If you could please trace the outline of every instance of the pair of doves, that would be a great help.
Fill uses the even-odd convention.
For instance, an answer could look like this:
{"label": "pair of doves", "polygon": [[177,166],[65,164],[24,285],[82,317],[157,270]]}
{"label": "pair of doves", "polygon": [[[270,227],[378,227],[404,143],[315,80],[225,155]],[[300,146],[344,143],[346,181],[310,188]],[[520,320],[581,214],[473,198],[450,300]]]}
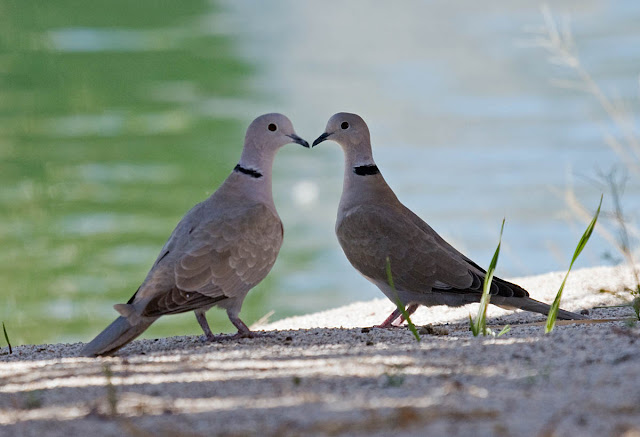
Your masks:
{"label": "pair of doves", "polygon": [[[240,161],[225,181],[209,198],[193,207],[178,223],[140,287],[127,303],[113,306],[122,315],[82,349],[81,354],[91,356],[112,354],[141,334],[160,316],[193,311],[208,341],[217,340],[210,329],[204,313],[213,306],[224,308],[230,320],[238,330],[234,337],[250,337],[255,335],[239,317],[243,301],[250,290],[266,277],[275,262],[283,240],[283,227],[272,197],[272,167],[275,155],[282,146],[292,142],[308,148],[309,144],[296,134],[290,120],[282,114],[273,113],[259,116],[248,126]],[[485,271],[439,236],[431,227],[401,203],[384,179],[373,159],[368,127],[360,116],[349,113],[337,113],[329,119],[325,132],[313,142],[313,147],[326,140],[333,140],[341,146],[345,155],[344,183],[335,228],[340,245],[351,264],[395,303],[399,300],[409,315],[420,305],[441,305],[458,306],[480,301]],[[491,303],[506,308],[520,309],[547,314],[551,306],[530,298],[528,292],[516,284],[494,277],[491,287]],[[397,308],[379,327],[386,328],[400,325],[404,320],[402,312]],[[559,319],[585,319],[582,315],[560,310]],[[389,286],[386,270],[389,259],[396,290]]]}

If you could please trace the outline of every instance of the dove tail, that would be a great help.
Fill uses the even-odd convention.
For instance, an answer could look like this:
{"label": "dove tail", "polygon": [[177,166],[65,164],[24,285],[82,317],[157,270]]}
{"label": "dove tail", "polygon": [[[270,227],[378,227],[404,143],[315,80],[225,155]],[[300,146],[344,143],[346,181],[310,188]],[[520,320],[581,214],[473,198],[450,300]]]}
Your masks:
{"label": "dove tail", "polygon": [[92,356],[108,355],[112,354],[125,345],[137,337],[147,329],[155,320],[155,318],[146,318],[140,319],[134,326],[126,317],[119,317],[106,328],[94,339],[81,350],[80,355],[85,356]]}
{"label": "dove tail", "polygon": [[[522,309],[527,311],[536,312],[547,315],[551,308],[551,306],[542,302],[529,298],[504,298],[499,304],[500,306],[504,306]],[[561,309],[558,309],[557,319],[564,320],[579,320],[588,319],[588,317],[572,312]],[[493,296],[491,301],[493,304]]]}

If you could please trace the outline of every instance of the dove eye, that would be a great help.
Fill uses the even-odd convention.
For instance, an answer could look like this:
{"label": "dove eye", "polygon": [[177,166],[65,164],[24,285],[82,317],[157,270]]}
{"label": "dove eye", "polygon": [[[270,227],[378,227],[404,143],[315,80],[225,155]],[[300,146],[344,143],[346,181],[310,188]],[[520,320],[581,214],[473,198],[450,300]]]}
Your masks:
{"label": "dove eye", "polygon": [[344,131],[345,130],[349,128],[349,123],[345,121],[346,122],[342,122],[341,127]]}
{"label": "dove eye", "polygon": [[274,124],[272,123],[268,125],[268,129],[273,132],[277,130],[277,126]]}

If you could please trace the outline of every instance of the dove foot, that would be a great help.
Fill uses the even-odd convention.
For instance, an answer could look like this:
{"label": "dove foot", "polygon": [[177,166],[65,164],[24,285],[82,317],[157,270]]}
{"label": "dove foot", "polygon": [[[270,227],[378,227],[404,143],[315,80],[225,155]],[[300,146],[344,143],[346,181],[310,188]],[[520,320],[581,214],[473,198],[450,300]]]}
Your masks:
{"label": "dove foot", "polygon": [[228,313],[229,318],[232,323],[239,331],[231,338],[235,339],[246,338],[269,337],[273,335],[269,333],[252,331],[251,331],[243,321],[236,315]]}
{"label": "dove foot", "polygon": [[234,340],[240,339],[251,338],[271,337],[274,335],[270,333],[249,331],[247,332],[238,332],[232,335],[224,335],[226,334],[206,336],[204,338],[204,342],[214,342]]}
{"label": "dove foot", "polygon": [[[401,327],[405,319],[400,309],[396,308],[385,321],[384,321],[379,325],[375,325],[374,328],[388,329]],[[417,304],[411,304],[406,308],[405,312],[407,316],[409,316],[414,313],[417,309],[419,305]]]}
{"label": "dove foot", "polygon": [[205,317],[205,313],[201,311],[195,311],[196,318],[203,331],[205,335],[204,341],[215,341],[216,337],[212,332]]}
{"label": "dove foot", "polygon": [[236,339],[237,338],[256,338],[267,337],[271,337],[275,336],[272,333],[264,332],[249,331],[248,333],[243,333],[239,332],[235,334]]}
{"label": "dove foot", "polygon": [[382,324],[378,325],[374,325],[371,327],[375,328],[382,329],[392,329],[401,328],[401,326],[400,325],[390,324],[384,325],[386,324]]}
{"label": "dove foot", "polygon": [[204,333],[203,342],[215,342],[233,340],[245,338],[270,337],[273,334],[262,332],[255,332],[250,330],[242,320],[237,315],[229,314],[229,319],[238,330],[237,334],[229,335],[222,334],[220,335],[214,335],[211,330],[206,319],[204,312],[200,311],[195,312],[197,320],[201,327]]}

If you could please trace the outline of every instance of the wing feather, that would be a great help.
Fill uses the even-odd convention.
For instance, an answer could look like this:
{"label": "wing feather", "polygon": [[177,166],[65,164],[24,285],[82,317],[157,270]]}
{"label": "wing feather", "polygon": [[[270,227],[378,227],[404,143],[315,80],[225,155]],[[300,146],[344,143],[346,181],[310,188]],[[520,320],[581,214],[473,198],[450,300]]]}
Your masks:
{"label": "wing feather", "polygon": [[156,290],[145,290],[144,296],[150,296],[142,314],[148,316],[156,316],[188,311],[204,307],[209,307],[227,298],[242,297],[268,274],[276,260],[282,241],[283,233],[281,221],[266,205],[256,204],[249,208],[235,208],[210,220],[200,223],[188,232],[174,239],[171,254],[154,266],[142,288],[152,287]]}
{"label": "wing feather", "polygon": [[[347,213],[338,224],[336,231],[340,243],[351,264],[364,275],[374,280],[386,282],[386,257],[390,259],[392,274],[397,289],[420,293],[438,292],[449,293],[481,293],[485,271],[459,252],[438,235],[433,229],[407,208],[400,204],[395,207],[370,204],[357,206]],[[513,296],[526,297],[529,293],[516,285],[494,277],[490,293],[509,297]]]}

